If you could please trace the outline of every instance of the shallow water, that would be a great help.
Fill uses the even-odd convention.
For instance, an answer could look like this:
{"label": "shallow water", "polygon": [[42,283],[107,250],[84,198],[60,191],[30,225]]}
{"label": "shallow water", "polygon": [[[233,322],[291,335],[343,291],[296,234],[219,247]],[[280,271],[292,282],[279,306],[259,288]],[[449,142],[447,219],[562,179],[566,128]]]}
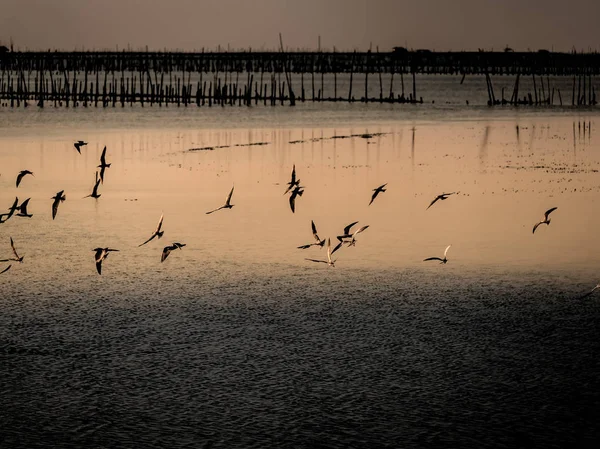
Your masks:
{"label": "shallow water", "polygon": [[[0,258],[10,257],[9,235],[25,260],[0,276],[0,447],[9,447],[303,447],[591,447],[600,436],[594,417],[600,416],[599,298],[576,299],[597,284],[600,244],[595,237],[600,184],[600,152],[595,130],[599,123],[595,111],[569,112],[465,109],[422,108],[416,117],[390,105],[299,106],[295,108],[68,110],[2,110],[0,117],[0,206],[30,197],[31,219],[14,217],[0,226]],[[358,236],[356,247],[339,250],[335,269],[304,260],[325,257],[325,250],[295,248],[312,241],[310,221],[315,220],[320,236],[335,239],[345,225],[357,220],[370,228]],[[93,187],[95,167],[105,144],[109,163],[100,199],[83,198]],[[284,192],[293,163],[305,189],[293,215]],[[103,263],[102,277],[95,272],[92,247],[119,248]],[[175,240],[188,245],[160,264],[161,249]],[[53,222],[50,197],[64,188],[67,197]],[[165,237],[138,248],[152,233],[163,212]],[[210,215],[204,213],[221,205],[234,184],[233,208]],[[532,226],[553,206],[552,223],[531,233]],[[425,257],[440,256],[450,243],[447,265],[422,262]],[[14,188],[15,174],[26,167],[36,173]],[[436,194],[450,191],[461,192],[425,210]],[[373,187],[388,182],[387,190],[368,206]],[[79,138],[89,142],[79,156],[71,144]]]}

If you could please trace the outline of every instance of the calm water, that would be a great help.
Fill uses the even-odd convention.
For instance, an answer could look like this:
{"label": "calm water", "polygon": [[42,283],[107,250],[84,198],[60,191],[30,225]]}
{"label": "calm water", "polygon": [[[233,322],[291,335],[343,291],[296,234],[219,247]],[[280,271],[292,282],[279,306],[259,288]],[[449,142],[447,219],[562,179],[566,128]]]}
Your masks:
{"label": "calm water", "polygon": [[[600,121],[595,110],[497,109],[435,105],[310,105],[294,108],[167,108],[0,110],[0,209],[30,197],[30,218],[14,217],[0,226],[0,259],[11,257],[10,236],[24,260],[0,276],[0,447],[289,447],[366,448],[387,447],[591,447],[600,437],[600,295],[576,299],[599,283],[600,242],[596,237],[600,207],[600,144],[596,134]],[[335,269],[304,258],[325,259],[325,250],[295,248],[312,241],[310,221],[314,219],[320,236],[335,238],[347,224],[370,225],[353,247],[339,250]],[[293,163],[305,189],[293,215],[284,192]],[[88,197],[103,146],[111,163],[97,201]],[[92,247],[119,248],[104,261],[102,277],[96,273]],[[165,237],[138,248],[154,229],[163,212]],[[63,188],[67,198],[52,221],[50,197]],[[174,241],[188,244],[160,264],[161,249]],[[557,205],[551,224],[530,232],[546,210]],[[204,214],[221,205],[234,184],[233,209]],[[447,265],[422,261],[425,257],[440,256],[450,243]],[[454,191],[459,193],[425,210],[436,194]],[[387,190],[368,206],[373,188],[388,182]],[[15,188],[16,173],[25,168],[35,172]],[[79,156],[71,144],[80,138],[89,142]]]}

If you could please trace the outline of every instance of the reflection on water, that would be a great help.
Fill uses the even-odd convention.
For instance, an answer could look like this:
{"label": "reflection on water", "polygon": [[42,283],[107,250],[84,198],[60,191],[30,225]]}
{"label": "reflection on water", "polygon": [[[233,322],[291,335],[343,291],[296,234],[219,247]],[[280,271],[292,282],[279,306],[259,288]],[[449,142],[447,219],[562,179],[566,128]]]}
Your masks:
{"label": "reflection on water", "polygon": [[[592,418],[600,413],[598,297],[575,300],[597,283],[600,243],[596,238],[600,167],[599,146],[592,131],[596,117],[520,116],[457,121],[378,118],[365,107],[364,116],[330,120],[321,111],[322,125],[311,119],[275,119],[271,110],[259,112],[245,128],[228,109],[216,114],[209,125],[176,110],[135,127],[119,113],[96,126],[95,113],[70,124],[63,112],[34,121],[35,110],[4,115],[0,143],[0,209],[30,197],[31,219],[15,217],[0,225],[0,259],[11,257],[10,236],[25,259],[0,277],[0,447],[202,447],[205,443],[218,447],[551,447],[588,445],[600,436]],[[339,250],[335,269],[305,261],[327,257],[321,248],[296,249],[308,241],[311,220],[315,220],[321,238],[334,238],[353,220],[370,227],[358,236],[356,246]],[[293,215],[284,192],[293,164],[305,189]],[[98,201],[88,197],[104,145],[109,163]],[[102,277],[96,274],[92,248],[119,248],[103,262]],[[446,265],[423,263],[423,259],[453,245]],[[51,216],[52,196],[64,189],[67,197],[54,221]],[[162,213],[164,237],[138,247],[152,232]],[[187,246],[160,263],[163,246],[183,241]],[[556,206],[551,224],[530,232],[545,210]],[[233,209],[205,214],[222,203],[234,184]],[[13,185],[17,173],[25,168],[35,172],[18,189]],[[368,206],[374,188],[386,182],[386,191]],[[460,191],[426,210],[435,195]],[[80,139],[90,142],[78,156],[72,143]]]}

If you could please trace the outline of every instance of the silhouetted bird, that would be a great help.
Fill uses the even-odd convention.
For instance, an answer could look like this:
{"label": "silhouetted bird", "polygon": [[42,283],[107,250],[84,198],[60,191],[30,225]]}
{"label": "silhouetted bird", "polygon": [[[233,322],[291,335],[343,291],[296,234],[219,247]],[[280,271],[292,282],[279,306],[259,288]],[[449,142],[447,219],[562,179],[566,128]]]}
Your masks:
{"label": "silhouetted bird", "polygon": [[161,257],[161,264],[168,257],[171,252],[172,251],[178,249],[183,249],[181,248],[187,245],[185,244],[177,243],[173,243],[172,245],[164,247]]}
{"label": "silhouetted bird", "polygon": [[545,224],[549,225],[551,220],[550,220],[549,216],[553,211],[557,209],[557,207],[553,207],[545,212],[543,220],[534,225],[532,233],[536,233],[535,232],[539,225],[544,224]]}
{"label": "silhouetted bird", "polygon": [[446,256],[448,251],[451,246],[452,245],[448,245],[445,250],[443,259],[438,257],[432,257],[424,259],[424,261],[437,260],[441,261],[440,263],[444,264],[448,261]]}
{"label": "silhouetted bird", "polygon": [[74,146],[76,150],[77,150],[80,155],[81,153],[81,147],[87,145],[87,142],[86,142],[79,140],[79,141],[74,143]]}
{"label": "silhouetted bird", "polygon": [[375,189],[373,189],[373,192],[372,197],[369,203],[369,207],[371,204],[374,200],[379,194],[379,193],[384,192],[387,190],[383,188],[387,185],[387,183],[385,184],[380,186]]}
{"label": "silhouetted bird", "polygon": [[16,187],[18,188],[21,182],[21,181],[25,175],[29,174],[33,176],[34,176],[32,171],[27,170],[21,170],[17,176],[16,181]]}
{"label": "silhouetted bird", "polygon": [[284,193],[284,195],[286,194],[295,187],[299,186],[300,180],[296,180],[295,164],[294,163],[293,168],[291,174],[291,180],[287,183],[288,187]]}
{"label": "silhouetted bird", "polygon": [[315,239],[316,243],[313,243],[296,247],[299,249],[306,249],[312,246],[318,246],[323,247],[325,242],[325,239],[321,240],[318,235],[314,221],[311,220],[311,222],[312,232]]}
{"label": "silhouetted bird", "polygon": [[100,160],[101,164],[97,166],[100,170],[100,174],[99,175],[101,183],[103,184],[103,180],[105,171],[105,169],[110,167],[111,165],[110,163],[106,163],[106,146],[105,146],[101,155],[101,156]]}
{"label": "silhouetted bird", "polygon": [[52,219],[54,220],[56,216],[58,209],[58,207],[60,203],[65,201],[67,196],[63,195],[64,191],[65,190],[60,190],[55,196],[50,199],[54,199],[52,206]]}
{"label": "silhouetted bird", "polygon": [[29,202],[31,198],[28,198],[18,207],[19,211],[20,212],[16,214],[16,216],[23,217],[31,218],[33,214],[29,214],[27,211],[27,207]]}
{"label": "silhouetted bird", "polygon": [[450,195],[460,193],[458,192],[452,192],[450,193],[444,193],[439,195],[435,198],[433,200],[427,208],[428,209],[439,200],[443,200],[447,199]]}
{"label": "silhouetted bird", "polygon": [[341,242],[343,242],[343,240],[348,238],[352,238],[352,234],[350,234],[350,231],[352,227],[358,223],[358,221],[356,221],[350,224],[345,227],[342,235],[337,236],[337,239]]}
{"label": "silhouetted bird", "polygon": [[95,184],[93,188],[93,190],[91,194],[84,197],[84,198],[91,197],[96,199],[100,197],[101,195],[102,194],[98,194],[98,187],[99,189],[100,180],[98,175],[98,171],[96,171],[96,177]]}
{"label": "silhouetted bird", "polygon": [[96,248],[92,250],[95,251],[95,261],[98,274],[101,274],[102,264],[103,261],[108,257],[109,253],[109,252],[118,251],[120,251],[116,249],[104,248]]}
{"label": "silhouetted bird", "polygon": [[151,237],[141,244],[137,246],[139,247],[142,246],[154,239],[157,236],[159,240],[163,235],[165,231],[161,231],[161,229],[163,221],[163,215],[162,213],[157,226],[157,227],[151,236]]}
{"label": "silhouetted bird", "polygon": [[226,199],[226,201],[224,205],[218,208],[208,212],[205,213],[208,214],[212,214],[212,213],[225,208],[230,209],[235,205],[231,204],[231,199],[234,189],[234,187],[232,187],[232,188]]}

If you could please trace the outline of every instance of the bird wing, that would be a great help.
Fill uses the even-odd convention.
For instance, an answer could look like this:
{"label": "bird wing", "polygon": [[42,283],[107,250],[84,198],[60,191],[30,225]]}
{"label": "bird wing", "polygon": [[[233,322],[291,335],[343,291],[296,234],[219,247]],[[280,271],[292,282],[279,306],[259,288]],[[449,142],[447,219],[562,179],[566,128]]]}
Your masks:
{"label": "bird wing", "polygon": [[173,247],[169,246],[168,246],[164,248],[161,257],[161,264],[167,258],[171,251],[172,251]]}
{"label": "bird wing", "polygon": [[22,170],[18,175],[16,181],[16,187],[19,187],[19,185],[22,179],[25,176],[26,172],[25,174]]}
{"label": "bird wing", "polygon": [[293,213],[295,213],[295,202],[296,194],[293,193],[290,197],[289,200],[290,207]]}
{"label": "bird wing", "polygon": [[222,206],[218,208],[210,211],[208,212],[205,213],[207,214],[211,214],[219,210],[223,209],[223,206]]}
{"label": "bird wing", "polygon": [[10,241],[12,250],[16,258],[18,259],[20,258],[16,250],[13,240],[11,236]]}
{"label": "bird wing", "polygon": [[305,258],[305,260],[306,260],[319,263],[327,263],[329,262],[321,260],[313,259]]}
{"label": "bird wing", "polygon": [[295,164],[294,163],[293,168],[291,174],[291,179],[290,183],[293,187],[294,183],[295,185],[296,179]]}
{"label": "bird wing", "polygon": [[353,237],[367,229],[369,226],[370,225],[366,225],[360,228],[356,231],[354,232]]}
{"label": "bird wing", "polygon": [[298,246],[297,249],[307,249],[314,245],[315,244],[305,244],[307,245]]}
{"label": "bird wing", "polygon": [[0,271],[0,274],[4,273],[9,270],[12,266],[12,264],[10,265],[6,268],[4,270]]}
{"label": "bird wing", "polygon": [[356,221],[348,225],[344,228],[344,234],[345,236],[349,235],[350,230],[354,225],[358,223],[358,221]]}
{"label": "bird wing", "polygon": [[106,151],[106,146],[105,146],[102,153],[100,158],[101,164],[101,165],[105,165],[106,161],[105,157]]}
{"label": "bird wing", "polygon": [[74,146],[76,150],[77,150],[80,155],[81,153],[80,148],[81,144],[79,142],[75,142],[77,143],[74,143]]}
{"label": "bird wing", "polygon": [[155,232],[151,237],[141,244],[137,246],[140,247],[146,244],[155,238],[157,235]]}
{"label": "bird wing", "polygon": [[231,198],[234,190],[234,187],[232,187],[232,188],[226,199],[226,203],[224,204],[229,205],[230,205]]}
{"label": "bird wing", "polygon": [[426,208],[428,209],[436,202],[440,199],[441,196],[437,196],[433,201],[431,201],[430,205]]}
{"label": "bird wing", "polygon": [[333,255],[338,249],[342,247],[342,242],[341,242],[337,244],[331,252],[330,256],[331,255]]}
{"label": "bird wing", "polygon": [[19,208],[20,208],[22,214],[27,215],[27,207],[30,200],[30,197],[23,202]]}
{"label": "bird wing", "polygon": [[158,234],[161,229],[163,221],[164,215],[165,214],[161,214],[161,216],[158,223],[157,227],[155,231],[155,234]]}
{"label": "bird wing", "polygon": [[448,245],[445,250],[444,255],[445,258],[447,254],[447,253],[451,246],[452,245]]}
{"label": "bird wing", "polygon": [[534,225],[532,233],[534,234],[539,225],[543,223],[544,222],[538,222],[538,223]]}
{"label": "bird wing", "polygon": [[102,261],[103,259],[99,260],[96,261],[96,266],[98,274],[101,275]]}
{"label": "bird wing", "polygon": [[545,215],[545,220],[548,220],[548,217],[553,211],[557,209],[557,207],[554,207],[550,209],[545,212],[544,217]]}
{"label": "bird wing", "polygon": [[374,190],[374,194],[373,192],[372,197],[369,203],[370,206],[374,200],[378,195],[379,194],[379,190],[375,189]]}
{"label": "bird wing", "polygon": [[444,260],[438,257],[431,257],[429,258],[424,259],[424,261],[437,260],[442,261]]}
{"label": "bird wing", "polygon": [[60,196],[57,195],[57,196],[53,203],[52,208],[52,216],[53,220],[54,220],[57,213],[59,202],[60,204]]}
{"label": "bird wing", "polygon": [[101,166],[100,171],[100,176],[99,174],[100,181],[103,185],[103,180],[106,166],[105,168],[105,166]]}

